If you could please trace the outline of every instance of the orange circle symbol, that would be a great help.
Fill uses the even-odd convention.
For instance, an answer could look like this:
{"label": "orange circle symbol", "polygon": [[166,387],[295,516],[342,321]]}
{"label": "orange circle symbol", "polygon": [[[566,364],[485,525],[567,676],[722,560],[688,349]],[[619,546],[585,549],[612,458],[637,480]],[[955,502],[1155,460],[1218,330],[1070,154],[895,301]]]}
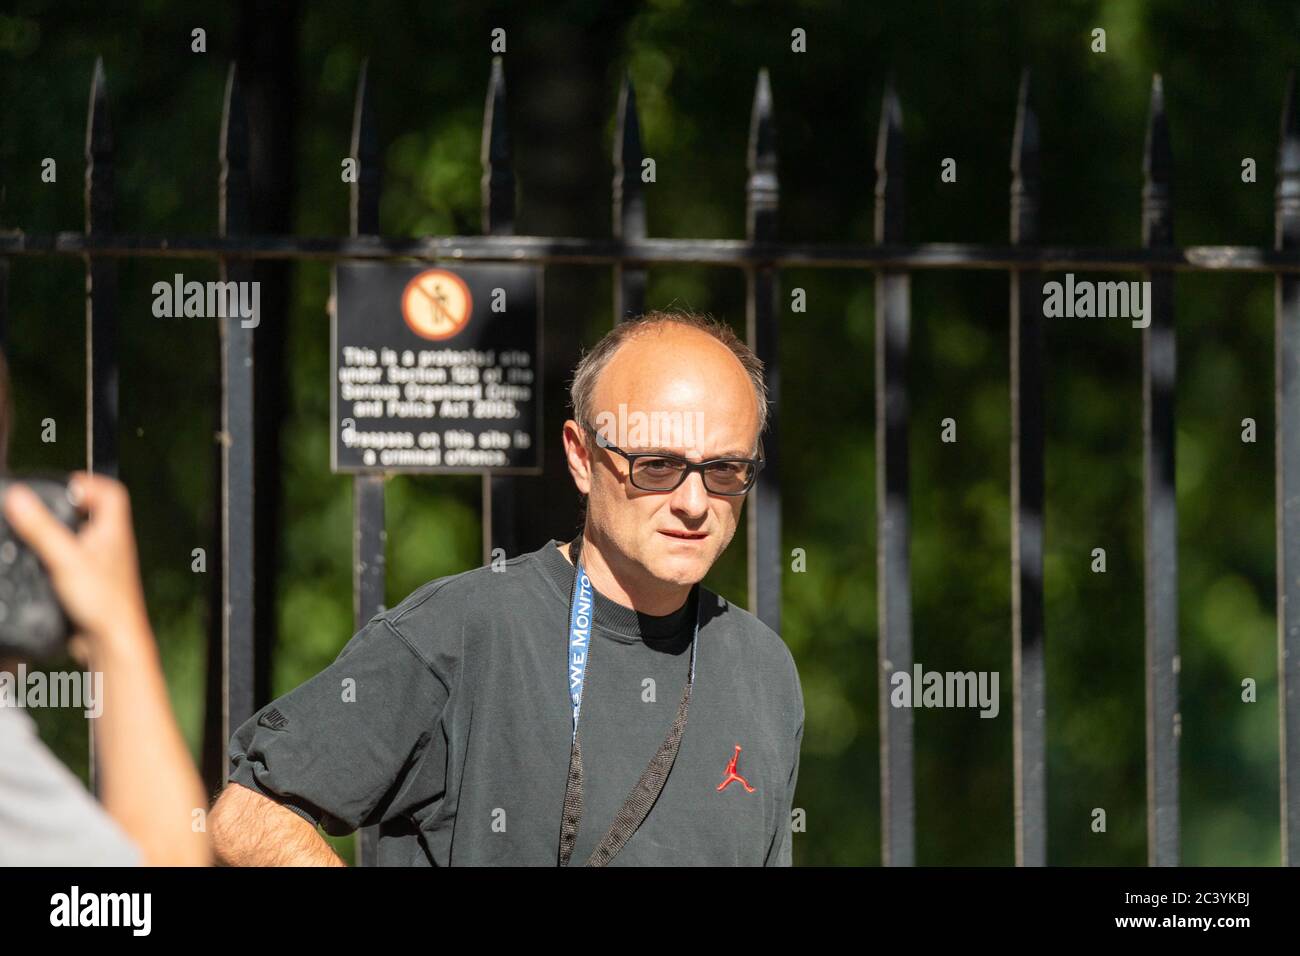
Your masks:
{"label": "orange circle symbol", "polygon": [[405,322],[412,331],[425,339],[440,340],[455,336],[466,326],[472,311],[472,299],[468,286],[458,275],[442,269],[431,269],[420,273],[407,284],[402,296],[402,311]]}

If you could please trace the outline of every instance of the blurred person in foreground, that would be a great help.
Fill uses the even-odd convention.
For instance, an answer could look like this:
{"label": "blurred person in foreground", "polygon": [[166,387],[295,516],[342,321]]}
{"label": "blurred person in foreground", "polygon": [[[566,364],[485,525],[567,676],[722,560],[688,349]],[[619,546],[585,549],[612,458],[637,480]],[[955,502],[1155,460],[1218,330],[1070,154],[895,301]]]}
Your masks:
{"label": "blurred person in foreground", "polygon": [[[211,862],[210,843],[203,820],[207,805],[203,787],[172,712],[140,582],[128,494],[124,486],[111,478],[78,472],[70,478],[70,493],[89,517],[75,534],[59,522],[28,487],[12,485],[0,505],[9,524],[41,560],[74,631],[68,651],[90,671],[102,674],[103,712],[94,722],[102,806],[40,740],[34,723],[21,707],[0,705],[0,866],[40,866],[205,865]],[[0,472],[6,469],[11,408],[7,367],[0,353]],[[13,673],[23,661],[0,659],[0,672]]]}

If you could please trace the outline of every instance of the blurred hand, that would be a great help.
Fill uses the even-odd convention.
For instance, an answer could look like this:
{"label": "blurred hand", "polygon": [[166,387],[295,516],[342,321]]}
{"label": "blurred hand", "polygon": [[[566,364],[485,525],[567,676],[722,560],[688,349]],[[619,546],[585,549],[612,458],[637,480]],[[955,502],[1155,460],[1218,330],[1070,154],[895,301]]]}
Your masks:
{"label": "blurred hand", "polygon": [[50,573],[51,583],[72,624],[90,643],[140,632],[149,633],[147,613],[140,581],[128,492],[120,482],[105,476],[76,471],[68,484],[73,498],[89,517],[76,534],[70,531],[49,512],[36,494],[20,483],[11,486],[3,501],[4,514],[17,534],[31,547]]}

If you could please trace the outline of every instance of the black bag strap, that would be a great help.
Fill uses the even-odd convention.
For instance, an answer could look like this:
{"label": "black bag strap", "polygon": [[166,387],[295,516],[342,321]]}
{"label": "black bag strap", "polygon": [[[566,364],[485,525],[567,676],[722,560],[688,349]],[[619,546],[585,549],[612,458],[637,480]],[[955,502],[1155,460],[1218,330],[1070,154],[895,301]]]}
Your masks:
{"label": "black bag strap", "polygon": [[[637,830],[657,801],[675,761],[687,720],[693,682],[688,681],[679,704],[676,716],[667,736],[622,805],[606,833],[591,855],[586,866],[603,866],[608,864]],[[582,810],[583,771],[579,733],[572,751],[565,798],[560,850],[560,866],[568,866],[572,854]]]}

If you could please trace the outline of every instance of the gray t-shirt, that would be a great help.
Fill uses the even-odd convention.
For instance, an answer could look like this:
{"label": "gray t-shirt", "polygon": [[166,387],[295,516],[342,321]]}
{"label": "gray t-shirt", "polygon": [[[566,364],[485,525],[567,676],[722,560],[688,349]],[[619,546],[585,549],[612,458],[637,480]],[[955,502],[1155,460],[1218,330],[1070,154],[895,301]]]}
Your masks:
{"label": "gray t-shirt", "polygon": [[[252,716],[230,740],[231,780],[279,801],[336,836],[379,823],[379,865],[556,865],[573,726],[568,684],[568,614],[575,570],[554,542],[504,563],[500,572],[484,567],[429,582],[363,626],[328,668]],[[584,768],[584,808],[571,866],[585,863],[671,727],[687,677],[697,602],[702,604],[695,686],[678,756],[657,803],[611,865],[791,865],[791,812],[804,720],[802,692],[793,658],[779,636],[749,613],[699,585],[680,611],[660,618],[643,615],[597,593],[580,728]],[[732,758],[739,779],[727,779]]]}
{"label": "gray t-shirt", "polygon": [[79,779],[50,752],[40,739],[34,723],[23,709],[0,705],[0,866],[124,866],[141,864],[141,855],[137,847],[86,790]]}

